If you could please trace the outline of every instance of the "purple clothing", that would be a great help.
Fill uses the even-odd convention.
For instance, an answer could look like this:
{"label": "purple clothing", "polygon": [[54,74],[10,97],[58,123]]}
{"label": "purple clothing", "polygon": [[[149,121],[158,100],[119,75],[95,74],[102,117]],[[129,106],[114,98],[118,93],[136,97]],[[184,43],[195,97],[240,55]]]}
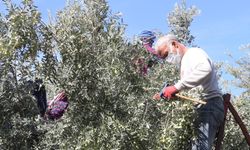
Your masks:
{"label": "purple clothing", "polygon": [[156,54],[156,52],[154,48],[152,48],[152,44],[146,43],[145,45],[144,43],[144,48],[146,48],[146,50],[152,54],[157,56],[158,58],[162,58],[160,56]]}
{"label": "purple clothing", "polygon": [[49,118],[55,120],[53,119],[58,119],[63,116],[64,112],[66,109],[68,105],[68,102],[61,101],[57,101],[53,106],[53,107],[49,112],[48,110],[48,114]]}
{"label": "purple clothing", "polygon": [[56,120],[62,117],[64,113],[68,106],[68,101],[67,97],[64,92],[59,93],[51,102],[50,100],[47,113],[49,119],[54,120]]}

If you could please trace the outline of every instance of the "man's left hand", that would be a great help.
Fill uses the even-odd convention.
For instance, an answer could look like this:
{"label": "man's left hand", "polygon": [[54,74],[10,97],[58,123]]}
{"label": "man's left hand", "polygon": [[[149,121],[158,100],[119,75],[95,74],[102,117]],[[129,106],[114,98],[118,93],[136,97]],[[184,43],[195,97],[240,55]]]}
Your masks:
{"label": "man's left hand", "polygon": [[159,101],[161,98],[160,93],[156,93],[153,97],[153,99]]}

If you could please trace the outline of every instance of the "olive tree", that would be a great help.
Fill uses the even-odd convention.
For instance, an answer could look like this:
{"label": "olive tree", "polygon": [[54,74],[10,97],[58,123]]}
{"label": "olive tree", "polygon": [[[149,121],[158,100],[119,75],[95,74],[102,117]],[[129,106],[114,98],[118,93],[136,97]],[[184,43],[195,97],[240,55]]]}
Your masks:
{"label": "olive tree", "polygon": [[1,115],[0,120],[0,141],[1,149],[31,149],[35,144],[39,142],[39,137],[42,132],[36,126],[40,123],[36,120],[38,113],[38,109],[36,103],[36,101],[31,94],[32,86],[28,84],[28,81],[33,79],[42,75],[43,73],[39,71],[39,59],[38,54],[44,50],[44,46],[45,38],[43,30],[44,28],[40,21],[41,21],[40,14],[30,0],[22,1],[21,5],[15,5],[11,0],[3,0],[7,14],[1,14],[0,26],[1,30],[0,43],[1,66],[0,95],[0,111]]}
{"label": "olive tree", "polygon": [[[249,45],[244,45],[246,46],[241,46],[241,50],[243,50],[243,57],[242,57],[238,60],[232,63],[235,63],[235,65],[224,64],[224,66],[227,71],[231,76],[232,74],[232,80],[226,83],[226,87],[230,86],[235,87],[241,88],[243,91],[239,96],[236,96],[232,95],[232,99],[231,102],[235,108],[237,112],[241,118],[249,133],[250,125],[250,123],[248,118],[250,117],[249,106],[249,80],[250,76],[249,67]],[[239,126],[235,120],[231,113],[228,113],[226,124],[224,141],[223,145],[223,149],[231,149],[229,150],[238,149],[249,149],[249,147],[243,134]]]}
{"label": "olive tree", "polygon": [[147,55],[141,45],[135,42],[128,42],[124,37],[125,26],[122,22],[118,15],[112,13],[104,0],[81,0],[77,1],[69,1],[63,10],[59,11],[53,22],[49,26],[55,40],[53,49],[58,52],[61,60],[59,63],[54,76],[49,76],[49,79],[56,83],[59,87],[67,92],[70,100],[70,106],[63,120],[57,122],[50,125],[46,124],[41,128],[49,128],[49,130],[38,147],[42,148],[85,149],[168,149],[184,148],[190,144],[190,140],[185,140],[193,134],[191,129],[192,124],[192,109],[188,103],[185,104],[181,101],[163,102],[154,102],[152,99],[153,94],[161,89],[164,81],[174,82],[177,78],[175,68],[158,65],[152,70],[153,74],[143,76],[138,73],[134,67],[134,59],[140,57]]}
{"label": "olive tree", "polygon": [[190,27],[194,17],[200,14],[200,10],[194,6],[194,5],[188,8],[186,4],[186,0],[181,0],[181,3],[176,3],[173,11],[168,14],[167,20],[170,28],[170,32],[177,36],[178,39],[184,44],[188,46],[193,45],[193,42],[195,37],[191,34]]}
{"label": "olive tree", "polygon": [[[149,55],[138,41],[130,41],[124,37],[126,26],[119,15],[112,12],[105,0],[69,0],[64,8],[58,11],[49,23],[42,22],[39,12],[30,0],[24,0],[21,5],[16,6],[9,0],[4,0],[8,15],[1,14],[0,21],[1,35],[0,39],[1,65],[1,97],[0,106],[1,120],[0,148],[7,149],[127,149],[188,149],[194,134],[192,124],[195,114],[190,102],[177,99],[170,101],[152,101],[152,96],[161,90],[164,82],[174,83],[178,78],[178,68],[168,64],[156,64],[147,75],[143,76],[138,71],[138,65],[135,60],[139,58],[145,58],[145,64]],[[49,100],[60,90],[65,90],[69,100],[69,106],[63,117],[56,121],[43,120],[45,121],[36,120],[38,112],[35,100],[29,92],[29,87],[25,84],[27,80],[33,79],[37,77],[42,78],[46,86]],[[189,27],[193,18],[198,11],[194,7],[186,8],[183,1],[181,5],[176,5],[174,11],[169,14],[169,25],[173,34],[179,34],[178,38],[187,44],[191,45],[194,38],[190,34]],[[180,30],[178,26],[186,27]],[[185,20],[184,23],[176,20]]]}

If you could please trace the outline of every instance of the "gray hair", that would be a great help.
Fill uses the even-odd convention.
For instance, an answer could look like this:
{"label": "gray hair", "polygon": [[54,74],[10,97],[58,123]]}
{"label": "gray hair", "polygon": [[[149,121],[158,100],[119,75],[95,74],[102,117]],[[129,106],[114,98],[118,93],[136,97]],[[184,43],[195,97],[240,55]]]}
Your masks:
{"label": "gray hair", "polygon": [[178,41],[175,35],[171,34],[166,34],[168,35],[165,35],[159,38],[156,43],[155,46],[156,51],[160,45],[161,47],[162,44],[166,44],[166,45],[170,44],[171,41]]}

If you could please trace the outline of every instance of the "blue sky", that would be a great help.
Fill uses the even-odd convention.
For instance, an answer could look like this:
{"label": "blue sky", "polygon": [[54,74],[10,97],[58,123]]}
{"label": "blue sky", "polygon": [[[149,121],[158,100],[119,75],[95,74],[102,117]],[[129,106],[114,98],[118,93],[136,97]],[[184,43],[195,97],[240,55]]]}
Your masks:
{"label": "blue sky", "polygon": [[[245,44],[250,43],[250,11],[249,7],[250,5],[250,1],[248,0],[229,1],[223,0],[186,0],[188,7],[194,5],[201,10],[201,14],[199,16],[195,17],[190,29],[191,29],[191,34],[196,37],[195,42],[199,46],[207,51],[212,58],[216,61],[222,60],[226,60],[225,53],[230,52],[234,54],[236,58],[240,58],[240,53],[238,54],[238,49],[241,44]],[[123,1],[113,0],[109,0],[111,8],[114,12],[119,11],[123,13],[124,22],[128,24],[127,30],[127,34],[130,36],[138,33],[144,29],[157,29],[165,33],[167,33],[169,30],[167,22],[167,16],[169,12],[173,10],[175,3],[181,1],[171,0],[157,0],[153,1],[145,0],[129,0]]]}
{"label": "blue sky", "polygon": [[[196,37],[194,43],[198,45],[206,51],[214,61],[230,61],[226,54],[228,52],[232,53],[235,59],[239,59],[243,53],[239,49],[239,45],[250,43],[250,8],[249,10],[250,0],[244,0],[231,1],[223,0],[186,0],[187,4],[187,7],[194,5],[201,10],[201,14],[195,17],[191,25],[191,34]],[[111,0],[107,0],[113,13],[122,12],[122,18],[127,25],[126,36],[128,38],[138,34],[143,30],[158,30],[166,34],[169,30],[167,22],[167,16],[170,11],[172,11],[176,2],[181,2],[181,0]],[[53,2],[46,0],[35,0],[35,4],[42,13],[43,20],[46,22],[48,18],[48,11],[55,15],[57,11],[64,7],[65,3],[65,0],[53,0]],[[2,10],[2,1],[0,4],[0,10]],[[19,2],[22,0],[13,0]]]}
{"label": "blue sky", "polygon": [[[243,56],[243,52],[239,50],[239,45],[250,43],[250,0],[234,0],[230,1],[226,0],[186,0],[187,4],[187,7],[194,5],[201,11],[200,15],[195,17],[191,25],[191,34],[196,37],[194,43],[198,45],[206,51],[214,61],[220,61],[232,63],[232,60],[227,55],[227,53],[231,53],[236,60]],[[172,11],[176,2],[181,2],[181,0],[111,0],[107,0],[113,13],[122,12],[122,17],[125,24],[127,24],[126,37],[129,38],[140,33],[143,30],[158,30],[166,34],[169,30],[167,22],[167,16],[170,11]],[[53,0],[53,2],[49,0],[35,0],[35,5],[37,5],[42,14],[43,19],[46,23],[48,19],[48,11],[50,11],[52,15],[55,15],[57,11],[64,7],[65,3],[65,0]],[[4,10],[0,1],[0,11]],[[15,0],[13,1],[20,2],[20,0]]]}

